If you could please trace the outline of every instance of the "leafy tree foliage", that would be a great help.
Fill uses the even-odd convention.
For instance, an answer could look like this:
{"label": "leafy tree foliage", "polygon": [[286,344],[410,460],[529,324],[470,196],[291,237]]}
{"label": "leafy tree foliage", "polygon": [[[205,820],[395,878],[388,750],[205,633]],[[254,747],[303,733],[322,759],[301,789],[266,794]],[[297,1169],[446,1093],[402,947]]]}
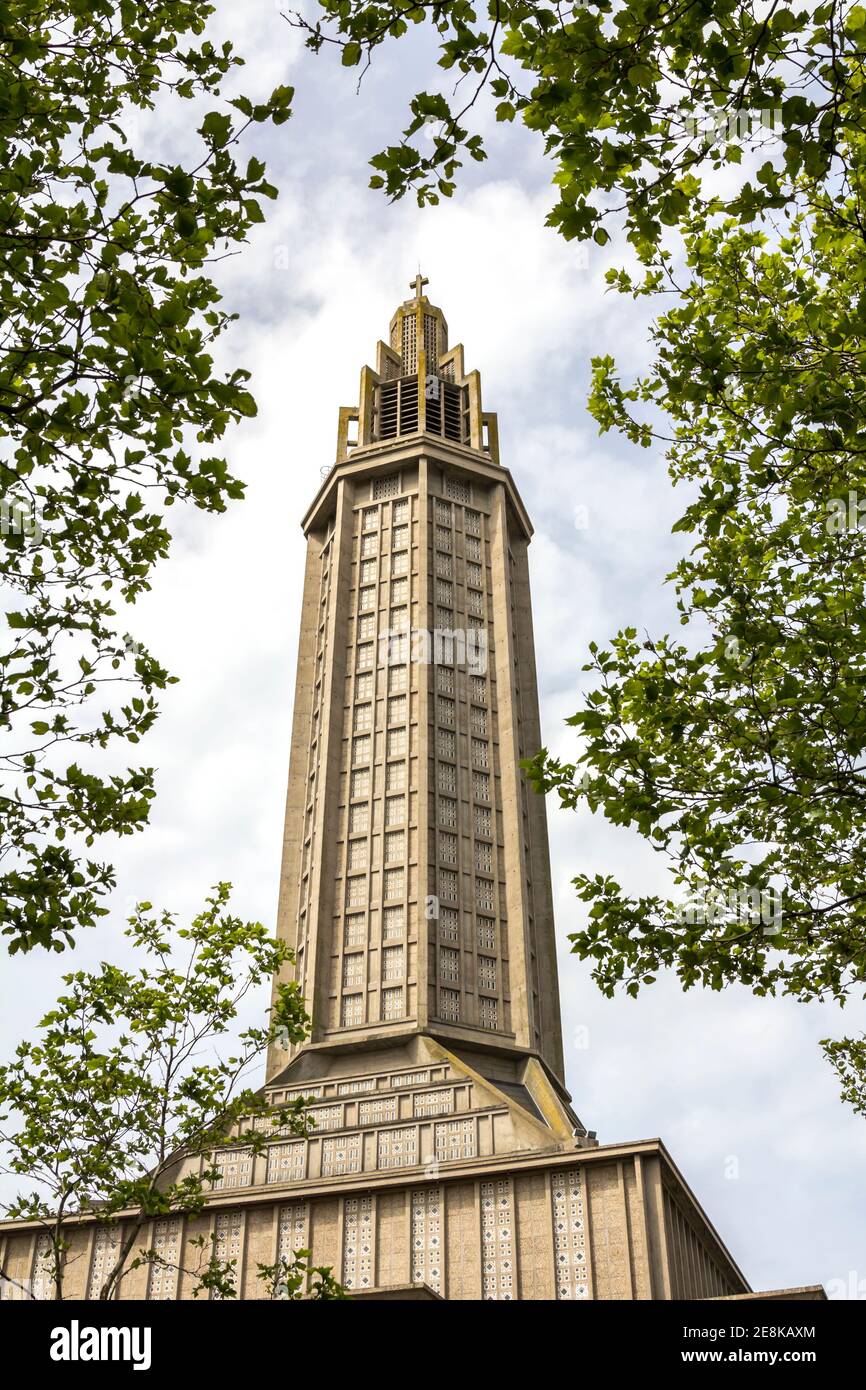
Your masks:
{"label": "leafy tree foliage", "polygon": [[[125,932],[144,962],[130,971],[103,963],[97,972],[77,971],[64,976],[66,991],[40,1023],[36,1040],[19,1043],[13,1061],[0,1066],[0,1167],[29,1185],[4,1209],[7,1218],[37,1221],[50,1238],[49,1271],[57,1298],[63,1298],[70,1251],[69,1229],[83,1213],[120,1229],[119,1249],[99,1296],[114,1297],[130,1270],[167,1260],[146,1238],[151,1221],[174,1214],[198,1215],[220,1173],[214,1152],[236,1144],[258,1154],[271,1136],[308,1133],[304,1098],[277,1108],[246,1084],[249,1073],[275,1038],[285,1046],[305,1039],[309,1022],[296,982],[279,985],[266,1027],[239,1027],[239,1014],[248,993],[293,957],[285,943],[270,938],[262,924],[243,921],[229,912],[229,885],[220,884],[188,928],[177,928],[171,914],[140,903]],[[328,1269],[309,1268],[309,1251],[300,1251],[259,1273],[271,1297],[301,1298],[309,1276],[314,1297],[338,1297]],[[200,1238],[193,1274],[197,1291],[235,1297],[233,1262],[221,1260],[211,1241]],[[230,1033],[238,1036],[228,1051],[221,1045]]]}
{"label": "leafy tree foliage", "polygon": [[[238,164],[239,142],[252,124],[287,120],[293,91],[283,86],[258,104],[243,96],[207,109],[198,129],[199,149],[186,165],[150,156],[141,148],[149,112],[217,101],[222,81],[241,61],[228,43],[218,49],[202,35],[213,5],[191,0],[7,0],[0,9],[0,575],[7,590],[9,640],[0,656],[0,729],[4,735],[0,896],[0,925],[12,951],[40,946],[61,949],[105,911],[99,900],[114,884],[112,868],[90,857],[96,836],[130,834],[144,825],[153,793],[153,770],[142,766],[107,778],[94,772],[89,752],[123,740],[136,744],[157,717],[157,695],[172,677],[125,629],[124,608],[148,589],[154,565],[169,552],[166,508],[180,501],[217,514],[244,491],[216,450],[229,425],[256,411],[242,369],[226,375],[215,368],[212,347],[232,319],[207,272],[208,261],[232,251],[263,218],[262,200],[276,195],[258,158]],[[120,682],[128,692],[111,701]]]}

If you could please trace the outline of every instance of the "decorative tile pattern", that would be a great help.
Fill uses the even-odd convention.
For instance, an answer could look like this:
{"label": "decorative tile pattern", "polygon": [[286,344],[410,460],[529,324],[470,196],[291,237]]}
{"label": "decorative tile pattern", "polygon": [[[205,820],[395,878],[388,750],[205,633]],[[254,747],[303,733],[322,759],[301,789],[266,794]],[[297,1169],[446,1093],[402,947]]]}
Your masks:
{"label": "decorative tile pattern", "polygon": [[122,1237],[122,1226],[118,1224],[107,1226],[98,1226],[95,1231],[87,1296],[89,1300],[98,1300],[105,1281],[112,1269],[120,1252]]}
{"label": "decorative tile pattern", "polygon": [[380,1170],[418,1165],[418,1126],[403,1126],[398,1128],[379,1130],[377,1137],[377,1166]]}
{"label": "decorative tile pattern", "polygon": [[583,1299],[588,1297],[588,1273],[586,1249],[584,1205],[580,1174],[577,1169],[552,1174],[552,1201],[557,1300]]}
{"label": "decorative tile pattern", "polygon": [[329,1138],[324,1140],[322,1146],[322,1176],[329,1176],[361,1171],[362,1136],[357,1132],[340,1138]]}
{"label": "decorative tile pattern", "polygon": [[443,1209],[441,1188],[437,1185],[413,1190],[411,1194],[411,1231],[412,1283],[426,1283],[435,1292],[441,1292],[443,1268]]}
{"label": "decorative tile pattern", "polygon": [[373,1281],[373,1238],[372,1197],[347,1198],[344,1202],[344,1216],[342,1266],[342,1284],[349,1289],[372,1287]]}
{"label": "decorative tile pattern", "polygon": [[147,1298],[151,1300],[158,1301],[173,1300],[177,1297],[178,1267],[181,1251],[182,1217],[176,1217],[157,1221],[154,1226],[152,1249],[166,1264],[155,1263],[150,1266]]}
{"label": "decorative tile pattern", "polygon": [[516,1298],[515,1264],[515,1231],[513,1185],[510,1177],[496,1182],[481,1182],[482,1298],[487,1301],[508,1301]]}

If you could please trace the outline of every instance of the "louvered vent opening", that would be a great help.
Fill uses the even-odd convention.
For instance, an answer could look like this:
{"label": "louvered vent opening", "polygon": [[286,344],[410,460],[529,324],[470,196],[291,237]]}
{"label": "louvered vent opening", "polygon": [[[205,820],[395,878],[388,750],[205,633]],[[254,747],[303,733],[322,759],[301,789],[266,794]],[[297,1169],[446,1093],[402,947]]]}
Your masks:
{"label": "louvered vent opening", "polygon": [[418,377],[403,377],[399,383],[400,398],[399,403],[399,425],[400,435],[418,432]]}
{"label": "louvered vent opening", "polygon": [[463,388],[448,382],[443,382],[440,394],[442,400],[444,421],[444,427],[442,431],[445,437],[456,442],[463,442],[463,419],[462,400],[464,393]]}
{"label": "louvered vent opening", "polygon": [[380,439],[396,438],[398,430],[398,400],[399,384],[396,380],[381,384],[378,388],[378,407],[377,434]]}
{"label": "louvered vent opening", "polygon": [[441,422],[442,416],[442,391],[443,383],[436,377],[428,374],[427,383],[427,389],[425,393],[425,415],[427,432],[441,434],[442,430]]}

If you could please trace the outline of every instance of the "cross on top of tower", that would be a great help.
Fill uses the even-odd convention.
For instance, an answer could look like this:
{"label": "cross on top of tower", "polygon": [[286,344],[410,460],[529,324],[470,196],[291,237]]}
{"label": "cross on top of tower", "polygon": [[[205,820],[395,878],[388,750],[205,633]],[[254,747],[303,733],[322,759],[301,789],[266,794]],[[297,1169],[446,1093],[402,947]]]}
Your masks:
{"label": "cross on top of tower", "polygon": [[414,288],[416,299],[421,299],[423,287],[429,283],[428,277],[422,277],[420,269],[412,282],[410,282],[410,288]]}

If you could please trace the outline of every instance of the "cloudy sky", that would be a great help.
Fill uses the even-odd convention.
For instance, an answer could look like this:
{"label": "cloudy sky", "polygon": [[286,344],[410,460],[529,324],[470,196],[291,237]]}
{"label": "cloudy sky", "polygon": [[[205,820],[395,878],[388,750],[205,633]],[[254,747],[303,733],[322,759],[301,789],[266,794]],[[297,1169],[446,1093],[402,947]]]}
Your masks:
{"label": "cloudy sky", "polygon": [[[544,740],[559,754],[575,751],[563,719],[576,708],[586,645],[627,623],[658,633],[672,626],[672,595],[661,582],[679,551],[669,529],[682,504],[672,493],[662,458],[598,433],[584,406],[590,356],[609,351],[628,374],[646,363],[646,309],[605,293],[604,270],[624,257],[619,247],[583,253],[544,228],[551,172],[534,138],[479,114],[492,157],[469,172],[452,202],[424,212],[367,190],[367,158],[398,135],[408,97],[418,86],[434,87],[422,36],[381,55],[356,96],[353,78],[333,58],[307,55],[270,0],[217,1],[217,29],[249,59],[239,87],[257,97],[282,81],[296,85],[295,116],[278,130],[257,130],[248,150],[264,156],[281,196],[243,254],[218,268],[226,300],[241,316],[223,346],[224,363],[249,367],[260,413],[229,438],[229,463],[248,483],[248,499],[222,518],[177,517],[173,555],[158,574],[153,592],[125,622],[182,680],[163,700],[163,715],[140,754],[159,769],[158,798],[146,833],[109,851],[120,873],[112,920],[80,940],[77,964],[124,958],[119,926],[138,897],[190,913],[215,880],[231,880],[239,912],[274,922],[303,559],[300,519],[334,453],[338,407],[357,400],[358,376],[420,263],[470,366],[481,370],[485,407],[499,412],[503,461],[511,468],[537,529],[530,553]],[[587,815],[562,813],[549,804],[568,1083],[578,1112],[603,1142],[661,1136],[754,1288],[824,1282],[839,1296],[866,1295],[866,1218],[862,1197],[866,1126],[842,1106],[817,1040],[857,1028],[854,1012],[754,999],[745,990],[681,995],[675,979],[662,980],[637,1001],[601,999],[585,968],[567,953],[566,935],[581,919],[570,881],[579,870],[610,871],[636,893],[664,888],[660,862],[635,837]],[[0,1056],[31,1030],[72,959],[33,956],[6,967],[0,1020]],[[144,138],[182,151],[191,126],[186,110],[162,115]],[[582,507],[589,526],[574,525]]]}

